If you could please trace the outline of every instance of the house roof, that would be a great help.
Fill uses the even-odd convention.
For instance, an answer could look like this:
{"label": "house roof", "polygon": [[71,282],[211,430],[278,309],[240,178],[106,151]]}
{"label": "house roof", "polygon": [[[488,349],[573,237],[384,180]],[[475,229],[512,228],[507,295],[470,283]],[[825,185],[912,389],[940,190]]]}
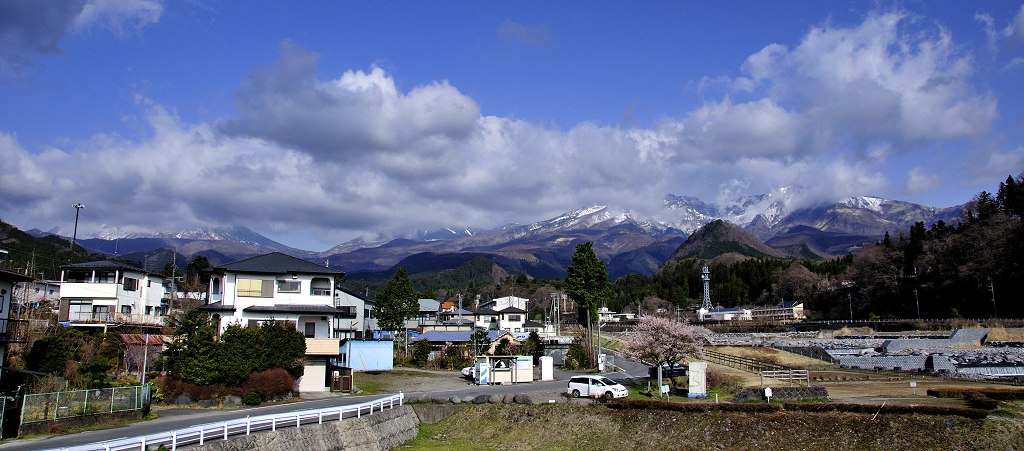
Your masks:
{"label": "house roof", "polygon": [[797,301],[783,301],[781,305],[783,309],[784,308],[792,308],[803,304],[803,302]]}
{"label": "house roof", "polygon": [[[422,333],[420,338],[432,342],[469,342],[470,338],[474,331],[464,330],[460,331],[430,331]],[[487,335],[489,341],[493,342],[507,335],[513,335],[509,332],[504,330],[489,330]]]}
{"label": "house roof", "polygon": [[498,311],[498,313],[514,313],[523,314],[528,313],[524,310],[513,307],[507,307],[503,309]]}
{"label": "house roof", "polygon": [[236,307],[230,306],[225,306],[222,302],[218,302],[201,305],[197,307],[198,310],[205,311],[234,311]]}
{"label": "house roof", "polygon": [[479,308],[475,313],[475,315],[496,315],[499,313],[489,307]]}
{"label": "house roof", "polygon": [[451,311],[441,312],[441,315],[446,316],[457,316],[461,314],[462,315],[473,315],[473,312],[463,309],[457,309],[453,311]]}
{"label": "house roof", "polygon": [[343,271],[330,268],[279,252],[275,252],[236,261],[212,268],[212,271],[217,272],[225,271],[247,273],[282,274],[305,274],[344,275]]}
{"label": "house roof", "polygon": [[448,325],[463,325],[472,324],[475,322],[471,319],[465,318],[460,319],[458,318],[452,318],[452,319],[444,321],[443,324]]}
{"label": "house roof", "polygon": [[418,299],[419,307],[419,312],[438,312],[440,309],[440,304],[437,300],[431,299]]}
{"label": "house roof", "polygon": [[366,299],[365,299],[362,294],[357,293],[350,289],[348,289],[344,287],[339,287],[338,290],[343,292],[349,295],[357,298],[364,301],[365,302],[371,302]]}
{"label": "house roof", "polygon": [[524,322],[524,327],[535,328],[543,328],[544,326],[543,324],[535,321],[529,320],[528,320]]}
{"label": "house roof", "polygon": [[99,260],[101,261],[96,261],[63,265],[62,268],[91,269],[124,269],[144,273],[149,273],[149,272],[137,266],[129,264],[107,260]]}
{"label": "house roof", "polygon": [[738,307],[734,307],[732,308],[718,308],[709,310],[708,313],[742,313],[744,309]]}
{"label": "house roof", "polygon": [[285,313],[300,314],[304,313],[323,314],[339,314],[343,312],[336,307],[325,305],[311,305],[289,304],[276,304],[272,306],[251,306],[243,309],[243,312],[258,313]]}
{"label": "house roof", "polygon": [[3,280],[15,282],[27,282],[35,280],[34,278],[17,273],[1,269],[0,270],[0,280]]}

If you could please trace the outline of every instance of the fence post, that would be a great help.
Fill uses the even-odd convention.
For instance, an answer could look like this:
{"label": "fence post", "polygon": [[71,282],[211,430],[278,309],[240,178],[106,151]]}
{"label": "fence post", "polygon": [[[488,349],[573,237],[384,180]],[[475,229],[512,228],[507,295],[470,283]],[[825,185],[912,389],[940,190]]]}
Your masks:
{"label": "fence post", "polygon": [[224,440],[228,440],[228,423],[229,422],[225,421],[224,426],[224,434],[223,436]]}
{"label": "fence post", "polygon": [[147,449],[146,444],[146,437],[144,436],[140,439],[141,445],[141,450],[145,451]]}
{"label": "fence post", "polygon": [[199,428],[199,445],[203,445],[204,443],[204,428],[205,427],[201,426]]}
{"label": "fence post", "polygon": [[83,415],[88,415],[87,404],[88,406],[88,399],[90,392],[88,389],[83,391],[84,396],[83,405]]}
{"label": "fence post", "polygon": [[[111,391],[110,413],[113,413],[114,409],[114,403],[116,391],[116,388],[112,388]],[[137,408],[137,404],[136,402],[136,406]]]}
{"label": "fence post", "polygon": [[176,446],[177,442],[176,437],[177,439],[177,431],[172,431],[171,436],[171,449],[172,451],[176,451]]}
{"label": "fence post", "polygon": [[323,413],[321,409],[319,412],[318,410],[318,424],[322,424],[323,422]]}
{"label": "fence post", "polygon": [[59,406],[60,391],[56,392],[56,398],[54,412],[54,419],[55,421],[58,419],[60,404]]}

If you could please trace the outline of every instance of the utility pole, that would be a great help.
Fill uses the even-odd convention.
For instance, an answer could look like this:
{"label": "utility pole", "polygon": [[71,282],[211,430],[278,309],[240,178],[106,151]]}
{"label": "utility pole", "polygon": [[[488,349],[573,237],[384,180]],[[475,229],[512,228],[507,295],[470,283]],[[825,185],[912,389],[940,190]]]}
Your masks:
{"label": "utility pole", "polygon": [[70,249],[69,249],[72,253],[73,257],[74,248],[77,236],[77,230],[80,210],[84,208],[84,204],[78,203],[74,203],[73,206],[76,210],[75,227],[74,225],[73,237]]}
{"label": "utility pole", "polygon": [[919,304],[918,289],[914,287],[913,291],[915,298],[915,302],[917,310],[917,319],[921,319],[920,305]]}
{"label": "utility pole", "polygon": [[852,301],[852,293],[848,293],[849,310],[850,314],[850,320],[852,323],[853,318]]}

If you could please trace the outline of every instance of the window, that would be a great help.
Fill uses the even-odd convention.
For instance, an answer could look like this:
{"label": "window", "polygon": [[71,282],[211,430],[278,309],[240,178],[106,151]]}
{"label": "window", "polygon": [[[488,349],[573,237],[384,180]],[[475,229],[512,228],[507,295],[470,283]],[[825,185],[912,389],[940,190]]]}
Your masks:
{"label": "window", "polygon": [[221,287],[220,286],[220,279],[215,277],[211,281],[211,286],[212,294],[217,295],[219,295]]}
{"label": "window", "polygon": [[123,314],[130,315],[131,313],[132,307],[129,305],[125,305],[121,307],[121,313]]}
{"label": "window", "polygon": [[521,315],[509,315],[508,317],[508,321],[513,322],[517,322],[521,321]]}
{"label": "window", "polygon": [[101,271],[97,271],[95,274],[95,283],[115,283],[115,272]]}
{"label": "window", "polygon": [[311,284],[311,295],[316,296],[329,296],[331,293],[331,283],[330,279],[321,277],[317,277],[312,279]]}
{"label": "window", "polygon": [[269,298],[273,297],[273,281],[269,280],[238,278],[237,281],[237,295],[241,297],[258,297]]}
{"label": "window", "polygon": [[306,322],[304,325],[304,333],[305,337],[310,338],[314,338],[316,334],[316,324],[312,322]]}
{"label": "window", "polygon": [[123,280],[123,291],[138,291],[139,279],[125,277]]}
{"label": "window", "polygon": [[151,306],[146,306],[145,309],[145,314],[147,315],[151,315],[153,307]]}
{"label": "window", "polygon": [[299,293],[301,289],[301,281],[297,281],[277,280],[278,292],[285,293]]}

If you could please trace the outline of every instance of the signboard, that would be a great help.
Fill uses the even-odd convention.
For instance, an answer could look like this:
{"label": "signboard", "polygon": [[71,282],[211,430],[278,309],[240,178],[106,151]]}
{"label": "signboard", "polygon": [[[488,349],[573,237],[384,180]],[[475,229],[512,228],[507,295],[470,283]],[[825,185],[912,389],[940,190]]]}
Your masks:
{"label": "signboard", "polygon": [[689,380],[688,395],[689,398],[703,398],[707,397],[706,373],[707,369],[707,362],[703,361],[692,361],[689,363],[688,382]]}

